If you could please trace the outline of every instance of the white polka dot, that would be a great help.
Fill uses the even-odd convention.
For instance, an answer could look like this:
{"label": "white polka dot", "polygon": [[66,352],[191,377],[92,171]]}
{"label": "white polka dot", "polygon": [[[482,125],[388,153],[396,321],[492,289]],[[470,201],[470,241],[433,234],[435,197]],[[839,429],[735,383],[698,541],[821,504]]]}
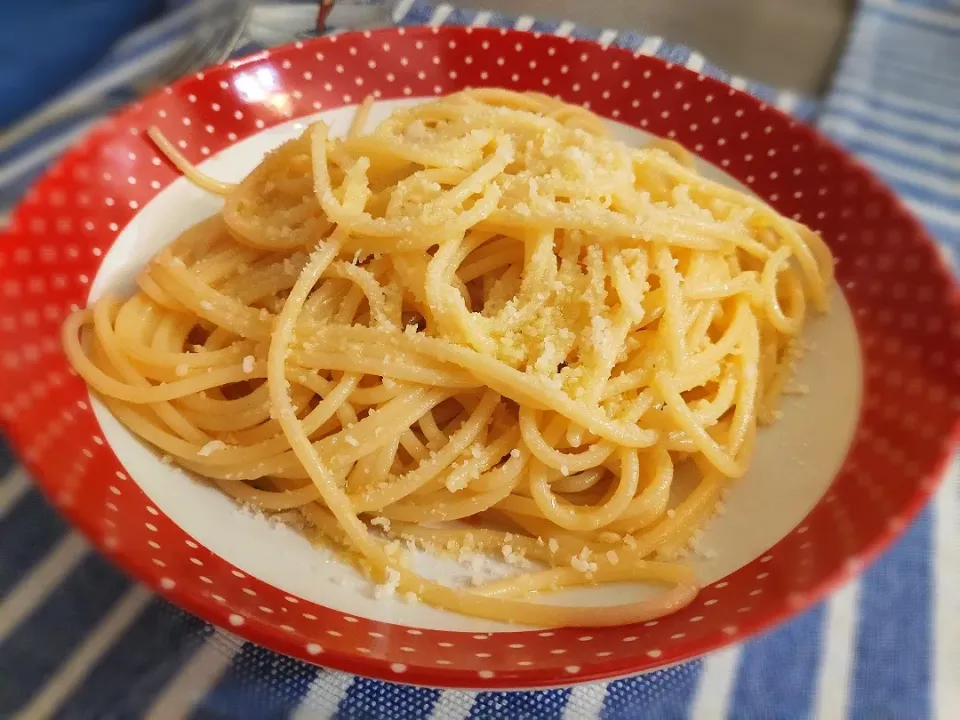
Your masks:
{"label": "white polka dot", "polygon": [[557,649],[552,649],[549,651],[551,654],[558,655],[564,654],[568,651],[567,650],[562,648],[555,648]]}
{"label": "white polka dot", "polygon": [[262,606],[258,606],[258,609],[263,612],[269,614],[271,614],[275,611],[271,608],[266,606],[260,605]]}
{"label": "white polka dot", "polygon": [[240,571],[236,569],[232,569],[231,572],[234,576],[241,579],[246,577],[245,574]]}
{"label": "white polka dot", "polygon": [[339,632],[334,630],[327,630],[327,634],[333,637],[342,637],[342,633]]}
{"label": "white polka dot", "polygon": [[176,586],[176,582],[172,579],[167,577],[163,577],[160,581],[161,587],[166,590],[171,590]]}
{"label": "white polka dot", "polygon": [[315,643],[307,643],[306,650],[309,655],[315,656],[323,653],[323,648],[319,645]]}
{"label": "white polka dot", "polygon": [[652,649],[647,651],[647,656],[653,658],[657,658],[662,655],[662,651],[658,649]]}
{"label": "white polka dot", "polygon": [[157,527],[151,523],[145,523],[145,526],[148,530],[152,532],[156,532],[157,531]]}
{"label": "white polka dot", "polygon": [[208,584],[212,584],[213,580],[206,576],[199,576],[200,581]]}
{"label": "white polka dot", "polygon": [[691,617],[689,621],[693,623],[699,622],[703,620],[703,616],[697,616]]}
{"label": "white polka dot", "polygon": [[[484,679],[490,679],[494,677],[495,673],[489,670],[482,670],[478,672],[478,676]],[[437,661],[438,663],[441,661]]]}
{"label": "white polka dot", "polygon": [[580,672],[580,666],[574,665],[569,665],[564,668],[567,673],[571,674],[575,674]]}
{"label": "white polka dot", "polygon": [[251,596],[256,596],[256,591],[251,588],[243,588],[243,592]]}
{"label": "white polka dot", "polygon": [[313,620],[317,620],[317,616],[314,615],[310,613],[303,613],[302,616],[305,619],[313,621]]}

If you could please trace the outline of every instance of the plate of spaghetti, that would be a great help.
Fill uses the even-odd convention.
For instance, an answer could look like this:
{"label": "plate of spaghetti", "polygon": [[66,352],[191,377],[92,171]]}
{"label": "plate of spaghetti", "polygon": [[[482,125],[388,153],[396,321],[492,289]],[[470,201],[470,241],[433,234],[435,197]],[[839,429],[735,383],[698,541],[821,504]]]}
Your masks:
{"label": "plate of spaghetti", "polygon": [[955,445],[960,396],[958,289],[923,230],[877,180],[829,142],[747,94],[657,59],[574,39],[503,30],[415,28],[350,34],[294,44],[188,77],[98,126],[29,192],[0,248],[0,329],[5,334],[0,415],[24,459],[54,503],[119,565],[176,604],[251,640],[310,662],[383,679],[446,687],[535,688],[623,676],[686,660],[771,627],[820,599],[896,537],[931,494]]}

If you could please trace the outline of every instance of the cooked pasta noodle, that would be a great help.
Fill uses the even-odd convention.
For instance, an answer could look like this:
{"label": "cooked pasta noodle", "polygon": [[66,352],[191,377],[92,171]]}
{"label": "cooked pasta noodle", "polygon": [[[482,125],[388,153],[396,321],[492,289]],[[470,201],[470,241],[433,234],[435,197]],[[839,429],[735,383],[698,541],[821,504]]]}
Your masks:
{"label": "cooked pasta noodle", "polygon": [[[694,572],[679,559],[716,506],[727,483],[747,470],[758,423],[775,419],[809,305],[825,311],[833,262],[820,237],[757,199],[702,177],[683,148],[661,139],[639,150],[609,139],[598,117],[544,95],[472,90],[398,111],[367,131],[368,100],[345,138],[332,139],[322,121],[273,151],[237,186],[206,177],[154,130],[150,137],[193,182],[226,198],[223,211],[188,230],[155,257],[139,278],[139,291],[124,301],[109,294],[65,321],[64,342],[70,361],[116,418],[162,454],[242,502],[270,513],[298,511],[310,536],[336,547],[385,591],[472,616],[537,625],[610,625],[648,620],[688,605],[699,588]],[[413,572],[409,555],[415,547],[468,560],[484,554],[507,562],[514,574],[494,581],[444,585]],[[658,595],[603,609],[538,603],[538,594],[588,584],[630,581],[667,585]],[[700,480],[687,497],[671,500],[675,470],[686,463]]]}

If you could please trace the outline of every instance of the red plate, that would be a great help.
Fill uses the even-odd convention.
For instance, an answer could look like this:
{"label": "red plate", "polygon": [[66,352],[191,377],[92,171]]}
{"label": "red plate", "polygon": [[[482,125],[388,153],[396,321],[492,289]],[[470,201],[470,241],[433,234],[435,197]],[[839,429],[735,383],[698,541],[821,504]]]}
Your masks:
{"label": "red plate", "polygon": [[[960,316],[957,290],[934,245],[888,190],[854,160],[819,136],[745,93],[661,60],[573,39],[503,30],[445,28],[388,30],[330,37],[266,52],[185,79],[104,123],[60,161],[25,198],[0,246],[0,330],[3,334],[0,412],[12,439],[31,471],[61,510],[124,569],[191,613],[277,651],[361,675],[445,687],[530,688],[615,677],[684,661],[772,626],[799,612],[858,570],[901,531],[931,494],[956,443],[960,398]],[[469,620],[438,629],[339,611],[241,570],[197,540],[199,530],[180,527],[145,489],[151,470],[121,465],[112,435],[60,351],[59,326],[69,310],[84,305],[106,257],[124,263],[123,232],[129,225],[148,243],[162,190],[186,192],[174,172],[143,133],[153,123],[198,163],[250,138],[274,145],[291,120],[359,102],[368,93],[382,101],[444,94],[470,86],[497,86],[554,93],[620,123],[674,138],[772,203],[778,210],[820,230],[839,260],[838,283],[850,313],[848,342],[857,371],[844,386],[851,400],[850,426],[815,498],[768,544],[750,549],[722,579],[715,577],[691,606],[676,615],[635,627],[471,632]],[[832,346],[822,352],[829,372]]]}

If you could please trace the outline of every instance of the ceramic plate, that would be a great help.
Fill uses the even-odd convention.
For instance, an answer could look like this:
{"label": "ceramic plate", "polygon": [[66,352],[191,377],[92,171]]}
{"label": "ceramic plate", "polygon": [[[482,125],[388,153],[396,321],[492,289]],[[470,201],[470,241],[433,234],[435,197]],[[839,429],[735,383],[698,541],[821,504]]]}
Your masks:
{"label": "ceramic plate", "polygon": [[[57,506],[121,567],[173,602],[202,618],[277,651],[330,667],[388,680],[446,687],[533,688],[617,677],[684,661],[782,622],[836,587],[897,536],[930,495],[955,444],[960,404],[960,322],[957,289],[919,225],[872,175],[825,139],[743,92],[658,59],[575,39],[495,29],[417,28],[349,34],[296,44],[243,59],[184,79],[101,125],[51,169],[20,206],[0,247],[0,416],[25,462]],[[136,272],[183,229],[218,210],[219,201],[180,178],[144,134],[154,124],[203,170],[226,181],[241,179],[271,149],[322,116],[336,132],[345,131],[356,105],[369,93],[377,99],[373,116],[469,86],[495,86],[550,93],[593,110],[625,141],[640,145],[651,133],[675,139],[700,156],[702,172],[763,197],[780,211],[820,231],[839,260],[831,314],[813,321],[796,382],[810,391],[786,401],[781,422],[761,431],[753,467],[727,494],[724,513],[706,527],[694,565],[705,586],[693,604],[675,615],[631,627],[540,629],[477,620],[392,598],[375,599],[370,585],[333,554],[312,547],[296,531],[240,509],[230,500],[161,461],[113,419],[70,370],[60,348],[59,327],[67,313],[111,290],[131,290]],[[578,590],[550,600],[610,604],[639,588],[620,586]],[[448,562],[420,557],[423,572],[454,582],[470,571]]]}

